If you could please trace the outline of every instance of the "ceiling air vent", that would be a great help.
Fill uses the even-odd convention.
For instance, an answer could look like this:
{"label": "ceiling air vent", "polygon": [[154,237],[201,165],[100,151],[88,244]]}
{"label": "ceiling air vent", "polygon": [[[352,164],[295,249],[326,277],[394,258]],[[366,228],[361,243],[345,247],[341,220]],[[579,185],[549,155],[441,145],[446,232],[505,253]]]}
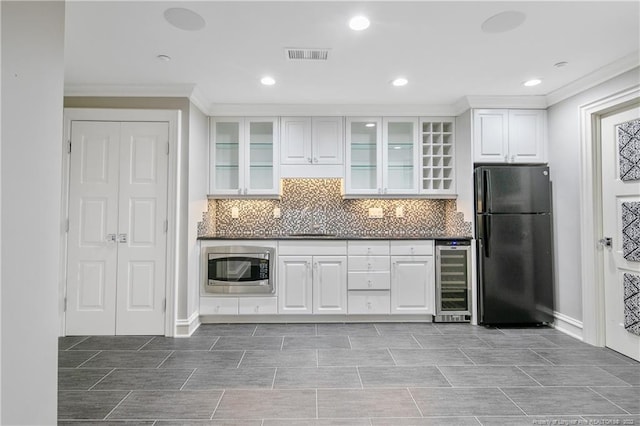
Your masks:
{"label": "ceiling air vent", "polygon": [[328,55],[329,49],[307,48],[285,48],[285,53],[288,60],[295,61],[314,61],[319,60],[323,61],[328,59]]}

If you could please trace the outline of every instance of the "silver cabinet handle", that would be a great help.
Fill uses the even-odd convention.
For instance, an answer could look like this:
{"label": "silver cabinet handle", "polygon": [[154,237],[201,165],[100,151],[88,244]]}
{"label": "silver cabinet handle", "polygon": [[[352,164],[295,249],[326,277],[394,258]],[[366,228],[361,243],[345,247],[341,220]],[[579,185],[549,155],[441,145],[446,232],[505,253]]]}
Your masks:
{"label": "silver cabinet handle", "polygon": [[604,247],[611,248],[612,246],[612,238],[610,237],[604,237],[597,242]]}
{"label": "silver cabinet handle", "polygon": [[313,160],[314,163],[318,163],[318,161],[317,157],[314,157]]}
{"label": "silver cabinet handle", "polygon": [[121,234],[118,234],[118,239],[116,240],[120,243],[127,243],[127,234],[125,233]]}
{"label": "silver cabinet handle", "polygon": [[106,237],[105,241],[108,242],[113,242],[115,243],[117,241],[116,236],[116,234],[107,234]]}
{"label": "silver cabinet handle", "polygon": [[312,161],[311,157],[307,157],[307,161],[308,163],[312,163]]}

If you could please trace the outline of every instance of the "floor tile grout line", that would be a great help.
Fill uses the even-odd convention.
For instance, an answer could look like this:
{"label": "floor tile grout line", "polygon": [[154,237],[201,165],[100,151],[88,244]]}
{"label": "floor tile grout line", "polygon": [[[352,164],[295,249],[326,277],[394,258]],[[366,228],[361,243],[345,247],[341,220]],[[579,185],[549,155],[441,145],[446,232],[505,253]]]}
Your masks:
{"label": "floor tile grout line", "polygon": [[457,347],[459,348],[455,348],[462,354],[475,366],[479,365],[465,352],[464,352],[463,348]]}
{"label": "floor tile grout line", "polygon": [[452,388],[455,387],[450,381],[448,377],[446,375],[440,368],[441,367],[436,364],[436,365],[433,366],[437,369],[447,382]]}
{"label": "floor tile grout line", "polygon": [[398,365],[397,361],[393,355],[391,348],[387,347],[386,349],[392,359],[394,363],[394,366],[399,366],[399,363]]}
{"label": "floor tile grout line", "polygon": [[315,418],[318,419],[319,419],[319,415],[318,398],[318,388],[316,388],[315,391]]}
{"label": "floor tile grout line", "polygon": [[213,342],[212,343],[208,350],[208,351],[212,351],[215,345],[220,339],[221,336],[217,336]]}
{"label": "floor tile grout line", "polygon": [[315,353],[316,361],[316,368],[319,368],[319,349],[315,349]]}
{"label": "floor tile grout line", "polygon": [[359,380],[361,388],[362,389],[364,390],[364,387],[363,382],[361,377],[360,372],[359,370],[360,366],[355,366],[356,370]]}
{"label": "floor tile grout line", "polygon": [[75,343],[69,347],[63,350],[64,351],[68,351],[70,350],[79,344],[89,339],[91,337],[89,336],[85,336],[84,339],[81,340]]}
{"label": "floor tile grout line", "polygon": [[428,349],[424,347],[416,338],[414,334],[411,334],[411,335],[414,340],[419,346],[422,349]]}
{"label": "floor tile grout line", "polygon": [[590,390],[596,394],[603,398],[615,406],[619,408],[624,411],[627,415],[629,415],[633,414],[628,411],[605,396],[598,392],[591,386],[586,386],[586,388]]}
{"label": "floor tile grout line", "polygon": [[424,415],[417,402],[409,387],[406,388],[414,403],[417,409],[420,414],[420,416],[424,418]]}
{"label": "floor tile grout line", "polygon": [[193,370],[189,376],[186,379],[180,388],[179,391],[183,391],[187,383],[195,373],[197,369],[198,368],[193,368]]}
{"label": "floor tile grout line", "polygon": [[115,371],[118,368],[112,368],[109,372],[95,383],[88,389],[87,390],[87,391],[91,391],[92,390],[100,383]]}
{"label": "floor tile grout line", "polygon": [[101,353],[105,351],[102,350],[98,350],[98,352],[97,352],[86,360],[74,368],[79,369],[85,364],[96,357]]}
{"label": "floor tile grout line", "polygon": [[238,369],[240,366],[247,352],[247,350],[244,350],[242,355],[235,368]]}
{"label": "floor tile grout line", "polygon": [[483,426],[483,424],[478,417],[479,416],[473,416],[474,420],[478,423],[479,426]]}
{"label": "floor tile grout line", "polygon": [[274,370],[274,373],[271,386],[271,390],[274,390],[275,386],[275,382],[278,371],[278,367],[276,366]]}
{"label": "floor tile grout line", "polygon": [[501,392],[526,416],[528,416],[528,414],[510,397],[505,393],[501,387],[497,387],[497,389]]}
{"label": "floor tile grout line", "polygon": [[103,420],[107,420],[108,417],[125,401],[133,392],[134,391],[129,391],[115,407],[111,410],[107,414],[103,419]]}
{"label": "floor tile grout line", "polygon": [[280,347],[280,351],[282,351],[284,346],[285,336],[282,336],[281,346]]}
{"label": "floor tile grout line", "polygon": [[555,366],[556,364],[551,361],[550,360],[546,358],[542,355],[534,350],[535,349],[529,348],[525,348],[527,349],[535,354],[550,364],[550,365]]}
{"label": "floor tile grout line", "polygon": [[[518,365],[514,365],[514,367],[521,371],[526,375],[536,382],[539,385],[543,387],[545,386],[541,383],[531,375],[521,368],[522,367]],[[525,365],[524,367],[526,367]]]}
{"label": "floor tile grout line", "polygon": [[218,408],[225,394],[226,390],[227,389],[223,389],[221,394],[213,411],[209,419],[209,420],[213,420],[213,419]]}
{"label": "floor tile grout line", "polygon": [[160,369],[165,362],[176,352],[175,350],[171,350],[169,354],[158,364],[155,369]]}
{"label": "floor tile grout line", "polygon": [[136,350],[138,352],[142,350],[145,347],[151,343],[156,337],[157,336],[152,336],[151,338]]}

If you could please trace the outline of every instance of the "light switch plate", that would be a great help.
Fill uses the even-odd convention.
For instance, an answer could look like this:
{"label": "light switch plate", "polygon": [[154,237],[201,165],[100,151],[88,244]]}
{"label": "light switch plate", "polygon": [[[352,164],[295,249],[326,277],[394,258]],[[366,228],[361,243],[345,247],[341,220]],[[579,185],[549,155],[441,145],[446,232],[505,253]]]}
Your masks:
{"label": "light switch plate", "polygon": [[239,218],[239,211],[238,207],[232,207],[231,210],[231,216],[234,220],[235,219]]}
{"label": "light switch plate", "polygon": [[404,211],[403,206],[397,206],[395,212],[396,219],[397,218],[403,218],[404,216]]}
{"label": "light switch plate", "polygon": [[273,218],[280,218],[281,216],[281,212],[280,208],[276,207],[273,210]]}
{"label": "light switch plate", "polygon": [[371,218],[383,218],[383,212],[382,208],[369,208],[369,212],[368,217]]}

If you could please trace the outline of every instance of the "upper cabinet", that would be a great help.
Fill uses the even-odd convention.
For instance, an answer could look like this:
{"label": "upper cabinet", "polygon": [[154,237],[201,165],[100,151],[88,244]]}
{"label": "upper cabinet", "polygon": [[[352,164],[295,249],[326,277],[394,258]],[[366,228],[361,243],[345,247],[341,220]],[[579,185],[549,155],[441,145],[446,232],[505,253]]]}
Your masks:
{"label": "upper cabinet", "polygon": [[342,177],[344,173],[343,162],[344,142],[343,117],[281,117],[280,157],[281,171],[281,177]]}
{"label": "upper cabinet", "polygon": [[455,136],[454,129],[455,119],[451,117],[429,117],[420,119],[422,159],[422,164],[420,193],[434,195],[456,195],[455,168]]}
{"label": "upper cabinet", "polygon": [[346,179],[345,191],[346,195],[418,195],[419,146],[417,140],[418,119],[412,118],[347,117],[346,122]]}
{"label": "upper cabinet", "polygon": [[220,196],[278,196],[279,187],[278,148],[278,119],[274,117],[229,118],[211,118],[210,149],[210,171],[209,194]]}
{"label": "upper cabinet", "polygon": [[547,161],[546,154],[546,110],[494,109],[479,109],[473,111],[473,138],[474,162],[479,163],[543,163]]}

